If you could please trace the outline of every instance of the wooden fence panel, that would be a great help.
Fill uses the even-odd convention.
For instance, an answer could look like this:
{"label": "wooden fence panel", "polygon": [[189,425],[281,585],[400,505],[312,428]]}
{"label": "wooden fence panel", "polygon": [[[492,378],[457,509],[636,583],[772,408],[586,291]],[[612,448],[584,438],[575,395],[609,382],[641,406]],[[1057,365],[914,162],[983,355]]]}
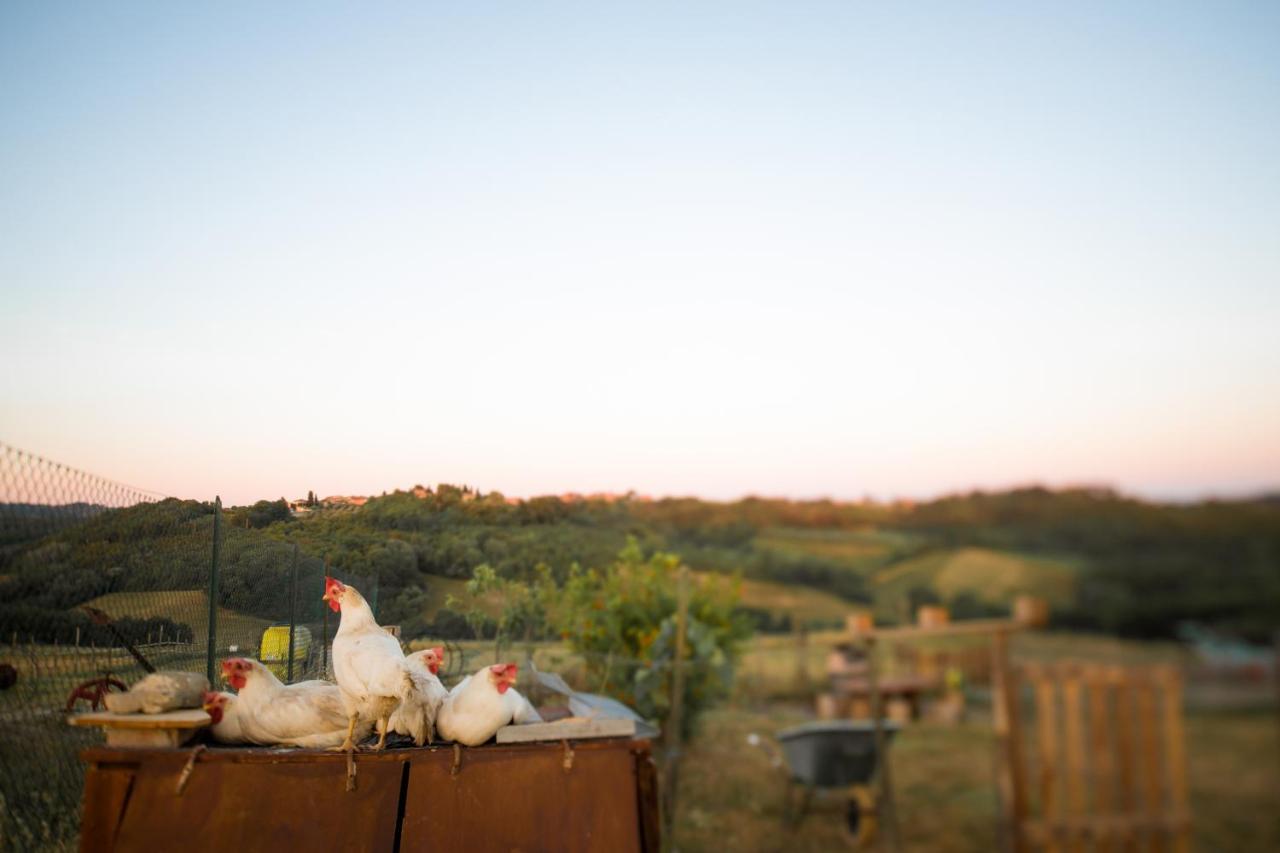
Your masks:
{"label": "wooden fence panel", "polygon": [[[1186,853],[1191,842],[1183,737],[1181,680],[1171,668],[1127,668],[1057,663],[1012,667],[1006,677],[996,677],[997,735],[1010,739],[1002,750],[1001,785],[1014,787],[1002,800],[1013,849],[1054,851],[1142,851]],[[1028,744],[1020,744],[1018,682],[1028,684],[1035,724],[1027,729]]]}

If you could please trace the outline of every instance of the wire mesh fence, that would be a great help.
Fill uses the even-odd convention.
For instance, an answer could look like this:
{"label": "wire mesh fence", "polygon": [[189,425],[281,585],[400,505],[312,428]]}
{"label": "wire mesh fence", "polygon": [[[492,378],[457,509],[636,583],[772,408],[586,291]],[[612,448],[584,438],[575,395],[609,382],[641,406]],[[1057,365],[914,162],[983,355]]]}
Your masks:
{"label": "wire mesh fence", "polygon": [[220,501],[185,501],[115,483],[0,443],[0,850],[48,849],[75,845],[83,774],[78,751],[102,741],[99,732],[67,726],[66,714],[100,707],[103,693],[131,684],[153,669],[203,672],[218,686],[221,658],[235,654],[262,658],[286,681],[327,676],[329,642],[338,625],[321,601],[326,571],[359,587],[376,607],[377,579],[344,572],[291,543],[262,536],[249,512],[223,511]]}

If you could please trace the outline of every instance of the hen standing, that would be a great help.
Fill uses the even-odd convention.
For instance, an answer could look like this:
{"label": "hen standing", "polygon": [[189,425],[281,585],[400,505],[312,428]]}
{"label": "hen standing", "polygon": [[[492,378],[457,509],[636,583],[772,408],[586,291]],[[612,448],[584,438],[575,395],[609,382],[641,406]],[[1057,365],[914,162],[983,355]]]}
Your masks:
{"label": "hen standing", "polygon": [[398,721],[419,746],[433,738],[437,704],[431,703],[432,690],[428,678],[406,660],[398,640],[378,625],[367,603],[358,590],[327,576],[324,599],[334,611],[341,612],[341,622],[332,644],[333,669],[348,722],[347,737],[337,749],[348,751],[354,750],[353,736],[358,723],[375,722],[379,737],[374,751],[384,748],[391,715],[399,710]]}

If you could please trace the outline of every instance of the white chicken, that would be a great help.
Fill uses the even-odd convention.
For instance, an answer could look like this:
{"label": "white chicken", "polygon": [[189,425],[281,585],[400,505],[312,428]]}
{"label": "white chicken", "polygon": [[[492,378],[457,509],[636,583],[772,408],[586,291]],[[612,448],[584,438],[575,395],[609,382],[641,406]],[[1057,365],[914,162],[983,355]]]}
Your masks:
{"label": "white chicken", "polygon": [[252,742],[244,734],[237,695],[225,692],[206,692],[203,696],[203,709],[210,715],[211,721],[210,732],[215,741],[226,744],[243,744]]}
{"label": "white chicken", "polygon": [[374,722],[379,735],[374,751],[384,748],[391,715],[399,710],[398,722],[419,746],[432,740],[438,703],[432,701],[433,692],[428,678],[406,660],[398,640],[378,625],[368,604],[358,590],[327,576],[324,598],[332,609],[341,613],[341,622],[332,644],[333,669],[348,722],[347,737],[337,749],[348,751],[354,750],[353,736],[359,723]]}
{"label": "white chicken", "polygon": [[437,721],[437,729],[442,737],[469,746],[475,746],[486,742],[502,727],[513,722],[521,724],[541,721],[541,717],[528,701],[511,687],[517,682],[518,666],[512,662],[484,667],[455,686],[441,706]]}
{"label": "white chicken", "polygon": [[107,709],[113,713],[126,714],[136,713],[155,714],[182,709],[199,707],[204,693],[210,689],[209,681],[202,674],[180,671],[157,671],[146,676],[136,683],[126,693],[108,693],[104,698]]}
{"label": "white chicken", "polygon": [[[407,655],[406,661],[416,672],[426,679],[425,699],[429,706],[438,709],[448,693],[438,677],[438,672],[444,656],[444,647],[434,647]],[[412,736],[410,725],[398,707],[389,718],[389,731]]]}
{"label": "white chicken", "polygon": [[[331,748],[343,743],[348,721],[338,686],[329,682],[314,680],[285,685],[261,662],[245,658],[229,658],[222,662],[223,677],[238,691],[236,709],[242,735],[247,742],[265,745],[285,745],[309,748]],[[357,741],[369,734],[370,725],[358,726],[352,737]]]}

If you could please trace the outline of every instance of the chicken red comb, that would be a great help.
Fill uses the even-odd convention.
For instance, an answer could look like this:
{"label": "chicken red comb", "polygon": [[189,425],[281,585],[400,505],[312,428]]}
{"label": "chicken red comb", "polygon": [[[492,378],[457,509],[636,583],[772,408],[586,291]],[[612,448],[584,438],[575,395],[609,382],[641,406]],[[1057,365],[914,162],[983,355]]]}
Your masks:
{"label": "chicken red comb", "polygon": [[508,663],[504,664],[496,664],[489,666],[492,673],[501,677],[514,678],[518,672],[518,665],[514,663]]}
{"label": "chicken red comb", "polygon": [[344,588],[344,584],[336,578],[329,576],[325,576],[325,585],[326,593],[332,593],[335,589],[340,590]]}
{"label": "chicken red comb", "polygon": [[445,648],[442,646],[438,646],[430,649],[436,656],[442,660],[445,654]]}

